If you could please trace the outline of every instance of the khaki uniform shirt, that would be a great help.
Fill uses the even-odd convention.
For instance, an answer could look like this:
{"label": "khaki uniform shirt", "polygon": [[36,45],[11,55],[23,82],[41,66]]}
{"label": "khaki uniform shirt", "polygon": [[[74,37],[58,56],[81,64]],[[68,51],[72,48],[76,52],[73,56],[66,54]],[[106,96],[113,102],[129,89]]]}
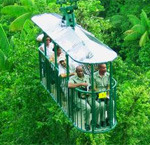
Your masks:
{"label": "khaki uniform shirt", "polygon": [[70,76],[69,83],[77,84],[80,83],[88,83],[88,85],[90,85],[89,76],[84,74],[84,77],[80,78],[76,75],[75,75],[71,77]]}
{"label": "khaki uniform shirt", "polygon": [[[80,83],[87,83],[89,87],[90,85],[89,76],[84,74],[84,77],[80,78],[76,75],[75,75],[71,77],[70,76],[69,83],[77,84]],[[84,93],[81,93],[81,95],[78,91],[79,95],[78,93],[79,97],[79,98],[86,99],[84,98],[88,97],[90,96]],[[81,86],[79,87],[78,88],[85,91],[89,91],[87,89],[89,88],[82,86]]]}
{"label": "khaki uniform shirt", "polygon": [[99,71],[98,71],[94,73],[94,82],[95,88],[99,91],[106,91],[107,90],[110,83],[110,75],[107,71],[104,75],[105,76],[100,76]]}

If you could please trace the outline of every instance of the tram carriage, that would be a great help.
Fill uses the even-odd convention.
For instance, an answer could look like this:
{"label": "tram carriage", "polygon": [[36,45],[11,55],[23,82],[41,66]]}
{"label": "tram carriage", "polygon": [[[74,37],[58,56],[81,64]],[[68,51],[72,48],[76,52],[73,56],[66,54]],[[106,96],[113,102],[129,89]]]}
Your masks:
{"label": "tram carriage", "polygon": [[[32,21],[43,31],[44,35],[44,43],[46,43],[46,36],[49,36],[52,40],[54,44],[55,59],[54,63],[50,61],[46,51],[46,47],[44,48],[44,52],[38,49],[39,53],[40,75],[40,79],[43,86],[48,91],[50,95],[62,110],[76,128],[83,132],[96,133],[101,133],[109,131],[115,127],[117,123],[116,112],[116,82],[113,77],[112,68],[112,60],[116,59],[117,55],[114,51],[94,37],[91,33],[87,31],[80,26],[76,24],[74,27],[66,25],[66,21],[62,21],[62,16],[56,14],[48,13],[37,15],[32,17]],[[84,69],[85,73],[89,72],[91,88],[90,90],[83,90],[79,88],[74,88],[70,89],[68,88],[69,74],[69,67],[70,63],[76,64],[74,66],[82,65]],[[110,74],[109,89],[104,91],[95,91],[94,86],[94,74],[97,69],[98,64],[103,64],[107,64],[107,69]],[[81,106],[77,105],[77,100],[81,100],[83,98],[79,98],[79,94],[83,94],[90,97],[92,104],[90,105],[91,109],[90,116],[90,129],[86,131],[83,110]],[[64,51],[66,59],[67,66],[67,70],[66,72],[67,76],[63,78],[59,76],[59,72],[57,60],[57,47],[59,47]],[[96,100],[99,104],[103,100],[104,102],[105,124],[98,127],[97,128],[96,123],[95,102]],[[109,92],[109,103],[104,99],[106,94]],[[101,118],[101,114],[98,114],[99,123]]]}

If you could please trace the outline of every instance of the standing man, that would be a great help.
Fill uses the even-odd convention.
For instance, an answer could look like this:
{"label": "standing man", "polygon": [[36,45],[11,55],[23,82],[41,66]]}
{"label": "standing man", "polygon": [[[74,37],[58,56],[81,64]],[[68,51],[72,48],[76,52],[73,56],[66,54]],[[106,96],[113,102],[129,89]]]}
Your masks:
{"label": "standing man", "polygon": [[107,72],[105,71],[107,71],[106,66],[106,64],[99,64],[98,67],[98,71],[94,73],[94,82],[96,91],[100,92],[98,94],[98,99],[100,100],[101,110],[101,114],[100,119],[102,124],[100,125],[105,126],[105,118],[106,120],[105,112],[105,108],[107,108],[107,118],[109,114],[108,112],[109,110],[105,103],[106,101],[108,104],[109,97],[108,88],[109,90],[110,78],[110,74]]}
{"label": "standing man", "polygon": [[[90,130],[90,115],[92,103],[92,98],[90,97],[91,95],[86,96],[88,95],[86,93],[84,94],[80,94],[80,97],[79,94],[78,92],[77,105],[78,107],[82,109],[84,117],[85,124],[85,128],[87,131]],[[78,88],[82,90],[83,90],[83,87],[86,91],[88,90],[86,90],[89,85],[90,87],[90,83],[89,76],[84,74],[83,71],[83,70],[82,66],[77,66],[76,69],[76,75],[72,76],[69,80],[68,87],[71,88]],[[96,101],[95,102],[96,119],[96,123],[98,124],[96,126],[98,129],[99,125],[98,121],[98,117],[100,110],[99,103]]]}

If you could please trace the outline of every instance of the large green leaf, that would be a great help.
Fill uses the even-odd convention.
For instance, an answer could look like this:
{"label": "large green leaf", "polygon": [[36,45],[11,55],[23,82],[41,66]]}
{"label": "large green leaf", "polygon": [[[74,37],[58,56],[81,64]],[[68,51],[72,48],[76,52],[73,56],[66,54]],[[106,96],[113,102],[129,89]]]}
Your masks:
{"label": "large green leaf", "polygon": [[124,39],[126,41],[130,41],[135,40],[141,37],[140,36],[138,33],[134,31],[134,32],[131,33],[127,35]]}
{"label": "large green leaf", "polygon": [[20,0],[22,4],[22,5],[30,7],[35,5],[35,1],[33,0]]}
{"label": "large green leaf", "polygon": [[131,29],[136,32],[140,34],[141,36],[146,30],[146,29],[143,25],[139,24],[135,24],[137,25],[134,25]]}
{"label": "large green leaf", "polygon": [[138,18],[134,15],[128,15],[129,20],[132,24],[133,25],[140,24],[141,22],[139,18]]}
{"label": "large green leaf", "polygon": [[148,20],[147,15],[143,9],[141,15],[141,20],[142,26],[143,24],[146,28],[149,27],[149,24]]}
{"label": "large green leaf", "polygon": [[23,28],[21,32],[21,35],[22,39],[27,39],[25,38],[29,39],[29,34],[33,40],[32,35],[34,28],[34,26],[32,22],[30,21],[32,20],[26,20],[23,26]]}
{"label": "large green leaf", "polygon": [[10,45],[5,32],[1,24],[0,25],[0,47],[7,57],[7,53],[8,54],[10,47]]}
{"label": "large green leaf", "polygon": [[24,8],[26,7],[15,5],[11,5],[9,6],[5,6],[2,10],[1,12],[5,14],[7,14],[11,16],[15,16],[16,17],[21,15],[27,12],[28,11]]}
{"label": "large green leaf", "polygon": [[11,23],[10,27],[10,31],[13,31],[22,30],[24,24],[26,20],[31,18],[32,14],[33,13],[26,13],[18,17]]}
{"label": "large green leaf", "polygon": [[146,31],[141,37],[140,41],[139,42],[140,47],[144,46],[146,43],[148,39],[148,32]]}

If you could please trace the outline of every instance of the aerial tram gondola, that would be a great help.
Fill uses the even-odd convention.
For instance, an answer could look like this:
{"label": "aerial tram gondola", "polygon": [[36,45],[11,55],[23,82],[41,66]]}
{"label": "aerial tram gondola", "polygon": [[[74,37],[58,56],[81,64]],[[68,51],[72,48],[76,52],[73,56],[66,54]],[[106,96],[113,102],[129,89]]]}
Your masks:
{"label": "aerial tram gondola", "polygon": [[[54,53],[55,59],[52,63],[47,55],[46,45],[44,47],[44,51],[39,50],[40,77],[41,82],[44,87],[49,93],[50,95],[59,106],[75,127],[81,131],[85,132],[94,133],[101,133],[106,132],[111,130],[115,127],[117,123],[116,112],[116,82],[113,77],[112,68],[112,61],[116,59],[117,55],[114,51],[94,37],[91,33],[87,31],[80,26],[75,23],[74,9],[77,9],[77,0],[70,0],[70,6],[63,6],[63,4],[66,4],[67,0],[57,0],[58,3],[62,5],[60,9],[64,16],[52,13],[47,13],[36,15],[32,17],[32,21],[43,31],[44,37],[44,41],[45,45],[46,43],[46,37],[49,36],[54,44]],[[88,71],[90,73],[86,73],[90,76],[90,83],[91,85],[89,90],[84,90],[80,88],[68,88],[68,82],[70,78],[69,74],[71,62],[75,66],[82,65],[85,73]],[[109,88],[106,90],[101,90],[97,91],[94,87],[95,85],[94,74],[97,70],[97,66],[100,64],[106,64],[109,74]],[[85,96],[90,96],[91,102],[90,106],[91,108],[89,119],[90,119],[90,129],[86,129],[85,123],[84,116],[86,112],[83,112],[82,106],[77,105],[77,100],[83,100],[78,96],[81,94]],[[59,46],[64,52],[67,66],[66,69],[66,77],[61,77],[59,74],[59,69],[57,59],[57,52]],[[104,106],[103,111],[104,115],[103,126],[101,123],[101,110],[97,115],[95,110],[96,106],[96,101],[100,104],[103,102]],[[96,120],[97,116],[100,123],[98,127]],[[99,104],[100,110],[103,108]],[[109,98],[107,98],[107,94],[109,94]]]}

